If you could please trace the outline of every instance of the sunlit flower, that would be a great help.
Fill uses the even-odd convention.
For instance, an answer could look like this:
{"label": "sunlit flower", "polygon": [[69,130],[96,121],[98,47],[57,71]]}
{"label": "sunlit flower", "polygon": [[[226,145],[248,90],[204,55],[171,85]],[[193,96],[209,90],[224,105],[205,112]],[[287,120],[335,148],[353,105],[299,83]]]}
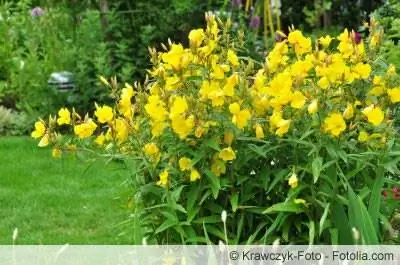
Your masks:
{"label": "sunlit flower", "polygon": [[341,114],[337,113],[331,113],[324,121],[324,131],[329,133],[336,137],[340,135],[346,128],[346,124]]}
{"label": "sunlit flower", "polygon": [[380,107],[376,107],[372,105],[370,105],[370,106],[363,109],[363,114],[367,116],[368,121],[375,126],[379,126],[382,122],[384,119],[384,113],[381,109]]}
{"label": "sunlit flower", "polygon": [[110,122],[113,118],[113,109],[110,107],[105,105],[101,107],[100,107],[96,105],[96,109],[95,113],[94,113],[100,123],[105,123]]}
{"label": "sunlit flower", "polygon": [[158,180],[157,185],[162,186],[167,186],[168,182],[168,174],[169,176],[168,170],[165,170],[159,174],[159,182]]}
{"label": "sunlit flower", "polygon": [[36,123],[35,121],[34,128],[35,128],[33,132],[31,134],[32,137],[36,139],[41,137],[45,134],[46,130],[46,128],[45,124],[41,121],[37,121]]}
{"label": "sunlit flower", "polygon": [[396,103],[400,102],[400,87],[397,88],[389,89],[388,88],[387,92],[389,96],[392,103]]}
{"label": "sunlit flower", "polygon": [[192,167],[192,163],[191,159],[187,158],[188,157],[184,157],[179,160],[179,166],[181,171],[183,171],[190,170]]}
{"label": "sunlit flower", "polygon": [[230,161],[236,159],[236,155],[232,148],[230,147],[226,148],[225,148],[220,151],[218,157],[224,161]]}
{"label": "sunlit flower", "polygon": [[71,115],[70,111],[66,108],[61,108],[58,113],[59,117],[57,120],[57,124],[60,125],[67,124],[67,125],[71,123]]}
{"label": "sunlit flower", "polygon": [[309,104],[308,108],[308,112],[311,114],[315,114],[318,110],[318,100],[314,100]]}
{"label": "sunlit flower", "polygon": [[201,178],[199,172],[197,170],[193,169],[192,168],[190,175],[190,181],[193,182]]}
{"label": "sunlit flower", "polygon": [[288,181],[289,186],[292,188],[296,188],[298,185],[298,181],[297,174],[293,172],[291,176]]}
{"label": "sunlit flower", "polygon": [[83,123],[74,126],[74,133],[80,138],[85,138],[89,137],[93,134],[97,127],[96,123],[94,123],[92,119],[89,119]]}

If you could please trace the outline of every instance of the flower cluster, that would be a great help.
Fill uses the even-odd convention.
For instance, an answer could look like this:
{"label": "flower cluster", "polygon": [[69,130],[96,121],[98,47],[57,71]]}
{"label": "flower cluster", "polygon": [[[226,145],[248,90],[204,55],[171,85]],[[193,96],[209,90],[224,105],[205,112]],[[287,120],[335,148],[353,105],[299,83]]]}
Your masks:
{"label": "flower cluster", "polygon": [[[370,27],[371,34],[367,41],[360,40],[353,31],[344,30],[338,37],[324,36],[315,41],[293,28],[286,37],[282,32],[282,40],[275,45],[258,68],[250,58],[240,58],[234,39],[229,34],[229,23],[224,24],[211,14],[206,14],[207,28],[192,30],[189,35],[190,47],[172,43],[161,52],[150,49],[153,66],[144,86],[125,84],[120,93],[115,107],[97,105],[92,119],[88,114],[83,118],[73,110],[61,109],[56,118],[51,117],[47,125],[42,119],[36,123],[32,137],[41,139],[39,146],[45,146],[52,142],[60,149],[60,136],[56,131],[56,126],[71,126],[78,139],[92,139],[97,146],[109,150],[110,144],[120,153],[143,155],[153,166],[157,177],[153,182],[169,188],[173,182],[184,180],[196,182],[208,171],[216,176],[223,176],[242,153],[236,147],[236,140],[242,137],[252,137],[259,140],[290,138],[300,139],[309,129],[317,138],[322,137],[334,140],[352,140],[367,148],[382,148],[393,133],[391,122],[392,109],[400,100],[400,86],[396,85],[396,70],[392,65],[385,71],[379,70],[374,63],[374,55],[382,33],[372,20]],[[298,185],[298,177],[294,172],[289,181],[289,185],[294,188]],[[213,151],[205,154],[200,152],[205,145],[211,146]],[[106,79],[102,78],[103,82],[110,85]]]}

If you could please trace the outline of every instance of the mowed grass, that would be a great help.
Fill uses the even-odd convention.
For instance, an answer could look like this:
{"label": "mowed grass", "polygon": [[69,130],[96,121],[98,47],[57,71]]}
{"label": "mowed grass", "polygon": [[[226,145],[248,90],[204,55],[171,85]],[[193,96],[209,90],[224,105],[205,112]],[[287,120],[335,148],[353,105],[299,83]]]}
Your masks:
{"label": "mowed grass", "polygon": [[18,236],[16,244],[131,244],[131,234],[126,232],[121,224],[129,219],[130,212],[127,206],[129,190],[127,186],[123,184],[127,177],[119,165],[112,163],[106,166],[104,161],[97,161],[91,164],[82,162],[72,156],[61,159],[53,159],[49,148],[37,148],[37,142],[27,137],[0,137],[0,244],[11,244],[13,231],[18,227]]}

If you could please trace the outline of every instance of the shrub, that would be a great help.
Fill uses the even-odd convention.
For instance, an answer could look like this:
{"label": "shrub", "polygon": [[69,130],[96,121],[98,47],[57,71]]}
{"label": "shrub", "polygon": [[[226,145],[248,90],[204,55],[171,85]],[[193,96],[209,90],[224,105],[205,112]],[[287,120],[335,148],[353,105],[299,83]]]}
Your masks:
{"label": "shrub", "polygon": [[28,117],[24,114],[23,113],[19,113],[10,109],[8,109],[2,106],[0,106],[0,135],[23,135],[27,133],[30,129],[30,125]]}
{"label": "shrub", "polygon": [[[108,75],[114,75],[119,70],[124,69],[117,77],[122,78],[127,78],[126,73],[132,63],[125,61],[117,66],[110,64],[110,48],[104,37],[104,33],[101,27],[99,11],[87,9],[79,14],[79,20],[75,23],[69,9],[63,5],[45,8],[32,8],[31,0],[27,0],[12,4],[6,2],[0,5],[0,16],[4,19],[0,25],[0,32],[7,37],[0,40],[0,57],[3,63],[0,68],[0,100],[4,103],[23,111],[32,116],[36,116],[55,111],[65,105],[75,105],[81,111],[90,111],[94,101],[101,102],[107,102],[108,93],[97,80],[97,73],[101,72]],[[75,75],[76,89],[71,97],[67,98],[50,89],[47,82],[52,72],[70,71]],[[110,15],[110,24],[114,23],[112,11]],[[121,49],[112,47],[117,52]]]}
{"label": "shrub", "polygon": [[[374,21],[369,26],[371,34],[367,40],[360,40],[353,31],[344,30],[336,39],[324,35],[315,44],[299,30],[291,29],[290,33],[269,52],[264,62],[256,63],[250,58],[239,58],[235,50],[244,44],[236,36],[230,36],[230,23],[219,22],[213,14],[207,14],[207,28],[192,30],[189,35],[189,49],[173,42],[162,52],[150,49],[152,68],[149,72],[151,77],[141,84],[119,86],[116,80],[101,79],[117,100],[115,106],[97,105],[93,116],[81,116],[72,109],[63,108],[47,121],[37,120],[32,136],[40,139],[39,146],[54,145],[53,154],[59,157],[63,152],[75,151],[89,155],[98,154],[123,161],[132,175],[135,243],[141,243],[145,236],[149,243],[203,243],[223,241],[229,244],[270,244],[278,238],[284,243],[309,244],[376,244],[384,240],[383,231],[391,225],[387,221],[383,227],[380,220],[388,219],[394,212],[386,207],[385,216],[379,215],[384,204],[381,193],[386,183],[398,183],[398,145],[391,120],[394,108],[400,100],[399,78],[393,65],[387,68],[375,60],[382,31]],[[75,136],[59,135],[59,129],[72,128]]]}

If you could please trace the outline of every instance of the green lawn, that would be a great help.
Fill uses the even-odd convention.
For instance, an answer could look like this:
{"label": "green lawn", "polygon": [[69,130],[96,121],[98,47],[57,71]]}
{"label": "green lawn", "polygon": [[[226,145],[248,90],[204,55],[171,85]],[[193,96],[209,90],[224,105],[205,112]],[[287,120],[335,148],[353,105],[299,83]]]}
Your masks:
{"label": "green lawn", "polygon": [[104,161],[98,161],[89,166],[72,157],[57,159],[51,158],[51,150],[36,147],[37,142],[26,137],[0,137],[0,244],[12,244],[13,229],[18,228],[18,237],[16,244],[129,244],[131,236],[126,230],[127,225],[120,225],[128,219],[130,213],[127,205],[129,190],[124,183],[126,177],[116,164],[105,165]]}

